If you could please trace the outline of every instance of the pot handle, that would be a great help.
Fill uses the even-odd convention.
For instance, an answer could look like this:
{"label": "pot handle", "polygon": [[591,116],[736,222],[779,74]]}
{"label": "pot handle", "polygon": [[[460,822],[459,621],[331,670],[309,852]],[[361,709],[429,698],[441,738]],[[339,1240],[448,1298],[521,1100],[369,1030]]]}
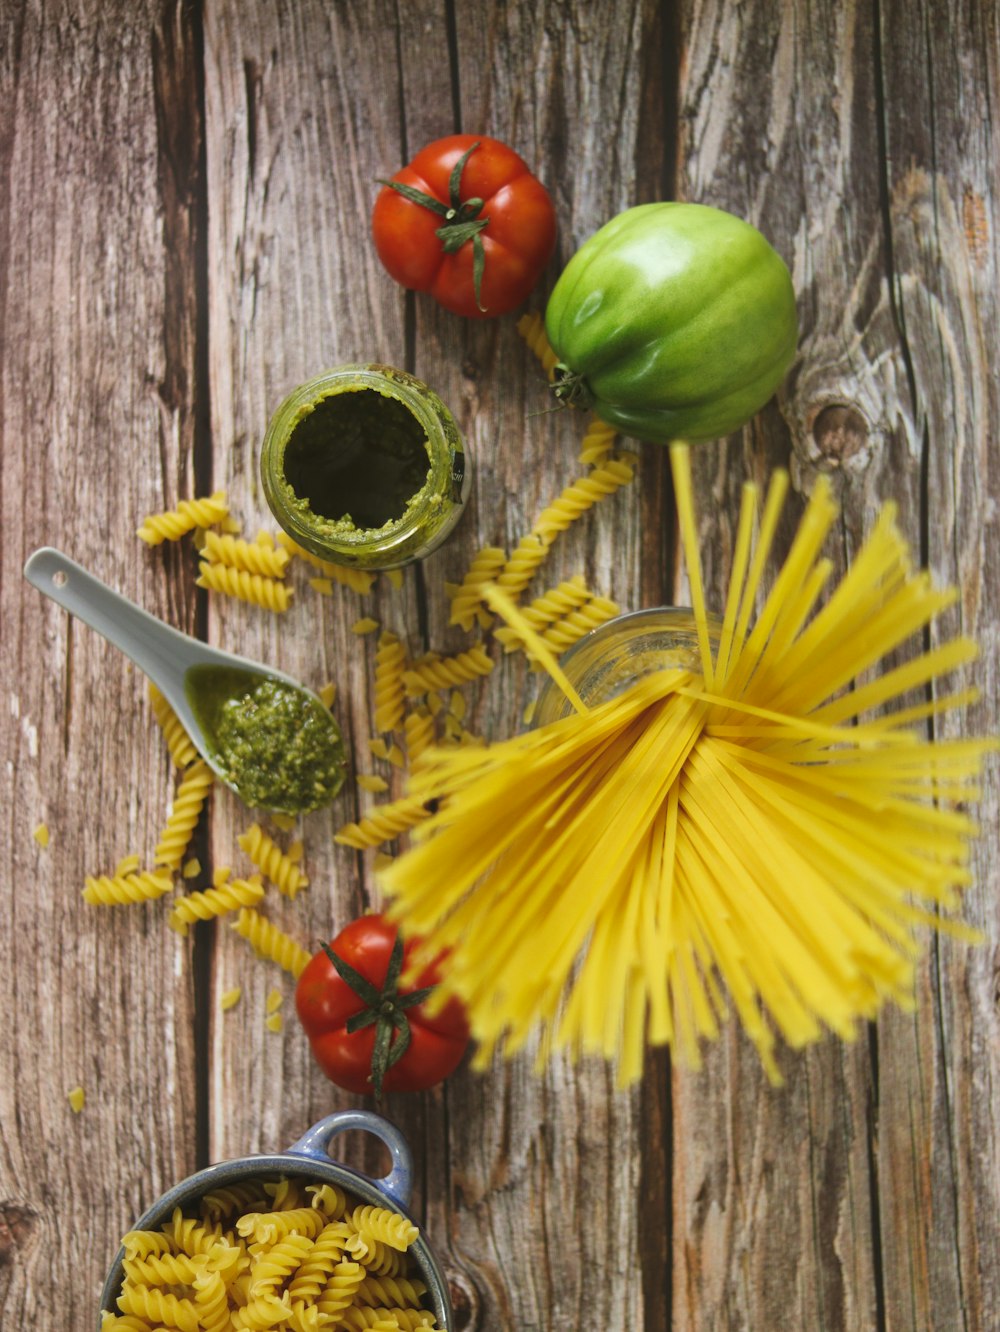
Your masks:
{"label": "pot handle", "polygon": [[382,1141],[390,1152],[392,1167],[386,1176],[374,1179],[368,1176],[363,1176],[393,1202],[404,1209],[408,1207],[412,1192],[412,1159],[408,1143],[399,1129],[380,1115],[364,1110],[347,1110],[331,1114],[315,1124],[288,1149],[289,1153],[300,1155],[324,1162],[331,1159],[329,1148],[333,1138],[346,1131],[356,1129],[371,1133]]}

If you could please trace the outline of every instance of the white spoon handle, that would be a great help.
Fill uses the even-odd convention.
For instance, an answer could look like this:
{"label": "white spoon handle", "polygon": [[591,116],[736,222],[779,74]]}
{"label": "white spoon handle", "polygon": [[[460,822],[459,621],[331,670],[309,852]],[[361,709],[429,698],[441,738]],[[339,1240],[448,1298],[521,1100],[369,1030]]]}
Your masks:
{"label": "white spoon handle", "polygon": [[31,584],[66,610],[83,621],[126,654],[160,689],[176,709],[179,694],[183,700],[183,676],[188,667],[201,659],[198,642],[167,625],[112,589],[58,550],[46,546],[34,552],[25,563],[24,576]]}

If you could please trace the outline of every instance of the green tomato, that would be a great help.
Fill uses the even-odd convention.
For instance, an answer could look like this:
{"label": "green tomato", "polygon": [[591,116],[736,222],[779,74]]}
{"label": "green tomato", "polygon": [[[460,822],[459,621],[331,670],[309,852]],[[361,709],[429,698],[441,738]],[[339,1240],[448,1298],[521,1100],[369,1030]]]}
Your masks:
{"label": "green tomato", "polygon": [[546,310],[546,334],[557,357],[555,393],[561,400],[592,409],[601,420],[638,439],[664,443],[674,440],[702,441],[729,434],[748,420],[769,399],[785,375],[795,352],[797,331],[795,299],[788,268],[758,230],[727,212],[701,205],[667,202],[636,206],[614,217],[576,252],[557,281]]}

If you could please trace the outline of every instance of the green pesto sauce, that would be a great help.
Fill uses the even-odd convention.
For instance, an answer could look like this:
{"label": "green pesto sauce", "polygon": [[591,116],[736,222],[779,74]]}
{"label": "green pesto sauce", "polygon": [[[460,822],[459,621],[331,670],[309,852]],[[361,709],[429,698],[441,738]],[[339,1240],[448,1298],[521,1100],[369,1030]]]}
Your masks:
{"label": "green pesto sauce", "polygon": [[344,746],[336,721],[317,697],[283,681],[234,668],[202,666],[189,669],[185,682],[188,701],[209,742],[214,760],[248,806],[289,813],[302,813],[321,808],[335,796],[343,783],[345,772]]}
{"label": "green pesto sauce", "polygon": [[375,532],[402,519],[430,478],[430,453],[425,431],[411,411],[399,400],[368,387],[333,393],[301,408],[285,446],[282,461],[288,503],[320,538],[335,538],[366,531]]}

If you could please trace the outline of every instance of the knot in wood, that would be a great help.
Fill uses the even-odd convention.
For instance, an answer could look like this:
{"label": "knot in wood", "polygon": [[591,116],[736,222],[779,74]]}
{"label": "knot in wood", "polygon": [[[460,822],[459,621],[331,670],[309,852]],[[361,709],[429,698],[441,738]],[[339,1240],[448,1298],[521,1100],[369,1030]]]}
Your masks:
{"label": "knot in wood", "polygon": [[463,1274],[451,1273],[449,1277],[449,1289],[454,1317],[453,1325],[456,1332],[475,1332],[479,1327],[479,1301],[478,1294]]}
{"label": "knot in wood", "polygon": [[40,1218],[38,1212],[29,1205],[10,1200],[2,1200],[0,1204],[0,1269],[10,1265],[18,1255],[23,1253],[38,1230]]}
{"label": "knot in wood", "polygon": [[867,447],[869,436],[868,423],[860,410],[849,402],[825,403],[810,413],[812,420],[811,430],[815,444],[820,456],[835,466],[846,462]]}

